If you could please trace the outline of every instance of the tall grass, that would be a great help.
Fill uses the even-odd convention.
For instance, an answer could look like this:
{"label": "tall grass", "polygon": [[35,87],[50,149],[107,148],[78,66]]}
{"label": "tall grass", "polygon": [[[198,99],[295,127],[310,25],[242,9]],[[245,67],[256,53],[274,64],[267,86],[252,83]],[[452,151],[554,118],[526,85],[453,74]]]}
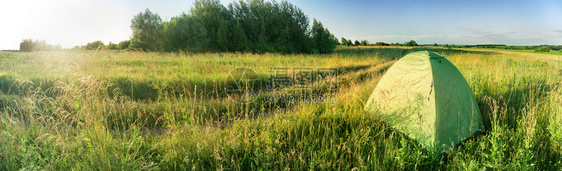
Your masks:
{"label": "tall grass", "polygon": [[[562,96],[561,56],[500,51],[470,51],[438,48],[424,49],[342,47],[328,55],[233,54],[229,53],[188,54],[98,51],[94,52],[21,53],[0,52],[0,170],[33,169],[62,170],[72,169],[101,170],[177,169],[188,170],[306,169],[387,170],[421,169],[464,170],[484,169],[545,170],[560,169],[562,157]],[[431,50],[443,55],[459,68],[474,92],[486,125],[487,134],[470,140],[442,155],[430,154],[415,142],[363,110],[363,105],[380,78],[395,60],[408,53],[416,50]],[[291,86],[273,91],[262,91],[252,103],[240,104],[230,100],[223,89],[231,83],[225,80],[229,72],[238,67],[253,68],[260,76],[267,77],[270,67],[338,67],[338,89],[334,92],[320,88],[307,91],[294,91]],[[267,97],[276,92],[288,93],[325,94],[333,93],[337,97],[335,101],[315,103],[268,102]],[[314,84],[328,84],[321,80]]]}

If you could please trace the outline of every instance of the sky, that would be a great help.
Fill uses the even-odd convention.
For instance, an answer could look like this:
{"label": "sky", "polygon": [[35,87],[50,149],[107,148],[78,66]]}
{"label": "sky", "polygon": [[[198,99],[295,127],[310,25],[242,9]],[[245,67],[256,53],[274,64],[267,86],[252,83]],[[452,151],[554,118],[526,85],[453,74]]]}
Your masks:
{"label": "sky", "polygon": [[[419,44],[496,44],[519,45],[562,44],[562,0],[523,1],[519,0],[482,0],[460,1],[435,0],[287,0],[300,8],[309,18],[311,22],[315,17],[339,39],[343,37],[353,40],[367,40],[372,43],[377,42],[406,42],[413,39]],[[194,0],[27,0],[9,0],[0,2],[0,50],[19,49],[19,44],[23,39],[46,40],[48,44],[59,44],[64,48],[69,48],[100,40],[106,44],[110,42],[116,43],[129,39],[132,34],[130,27],[132,17],[147,8],[161,16],[165,21],[184,12],[188,14]],[[227,5],[234,0],[221,0],[222,4]]]}

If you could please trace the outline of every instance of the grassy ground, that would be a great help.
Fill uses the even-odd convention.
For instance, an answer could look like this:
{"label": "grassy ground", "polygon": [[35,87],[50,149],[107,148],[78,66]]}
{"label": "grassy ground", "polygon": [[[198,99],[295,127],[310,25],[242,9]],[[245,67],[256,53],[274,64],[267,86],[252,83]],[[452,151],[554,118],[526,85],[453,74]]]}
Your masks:
{"label": "grassy ground", "polygon": [[[0,52],[0,170],[33,169],[61,170],[74,169],[96,170],[181,169],[199,170],[294,169],[300,170],[319,169],[401,170],[406,169],[472,170],[477,168],[527,170],[559,170],[562,166],[562,57],[557,55],[500,51],[471,51],[459,49],[381,48],[343,47],[328,55],[231,54],[182,54],[98,51],[72,52],[38,52],[30,53]],[[488,134],[467,142],[443,155],[429,154],[412,140],[389,128],[374,116],[363,111],[363,105],[381,76],[396,60],[408,53],[416,50],[429,50],[442,54],[460,69],[475,93]],[[289,85],[285,88],[260,92],[252,103],[241,104],[230,101],[224,90],[235,83],[227,80],[228,73],[238,67],[250,67],[263,78],[268,76],[272,67],[290,67],[337,68],[337,88],[334,92],[325,87],[333,81],[320,80],[314,83],[318,87],[297,91],[298,85]],[[290,94],[333,94],[337,100],[314,103],[292,103],[288,101],[271,101],[267,98],[276,93]]]}

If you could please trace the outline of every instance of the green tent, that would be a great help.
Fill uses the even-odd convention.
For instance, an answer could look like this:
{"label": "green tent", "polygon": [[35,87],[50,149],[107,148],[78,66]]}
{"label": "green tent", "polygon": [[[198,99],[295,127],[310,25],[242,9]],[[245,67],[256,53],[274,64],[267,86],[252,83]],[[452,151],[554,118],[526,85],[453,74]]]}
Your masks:
{"label": "green tent", "polygon": [[458,144],[483,128],[481,116],[475,99],[470,87],[458,69],[444,57],[432,52],[420,51],[406,55],[392,66],[381,79],[365,105],[365,110],[376,115],[390,126],[417,141],[425,148],[432,151],[442,152]]}

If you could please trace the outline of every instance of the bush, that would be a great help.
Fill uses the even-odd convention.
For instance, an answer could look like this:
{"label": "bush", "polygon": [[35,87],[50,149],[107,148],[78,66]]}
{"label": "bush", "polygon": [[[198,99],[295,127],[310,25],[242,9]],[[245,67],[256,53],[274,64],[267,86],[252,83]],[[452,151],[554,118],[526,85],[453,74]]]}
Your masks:
{"label": "bush", "polygon": [[373,45],[378,46],[389,46],[390,44],[383,42],[377,42]]}
{"label": "bush", "polygon": [[409,42],[403,43],[407,46],[418,46],[418,45],[414,40],[410,40]]}
{"label": "bush", "polygon": [[119,46],[118,45],[111,42],[109,42],[109,44],[107,46],[108,49],[113,50],[119,50]]}
{"label": "bush", "polygon": [[366,40],[362,40],[360,43],[361,46],[367,46],[368,45],[368,41]]}
{"label": "bush", "polygon": [[101,49],[105,49],[105,47],[104,43],[99,40],[98,41],[94,41],[94,42],[87,43],[86,48],[88,50],[94,50]]}
{"label": "bush", "polygon": [[60,45],[55,45],[47,44],[45,40],[38,40],[34,41],[31,39],[24,39],[20,44],[20,51],[24,52],[39,51],[51,51],[60,50],[62,49]]}
{"label": "bush", "polygon": [[130,42],[129,40],[127,40],[119,42],[118,47],[119,49],[124,50],[129,48]]}
{"label": "bush", "polygon": [[20,44],[20,51],[25,52],[29,52],[33,51],[33,40],[31,39],[24,39]]}
{"label": "bush", "polygon": [[550,52],[550,48],[547,46],[542,46],[536,49],[535,48],[535,52]]}

